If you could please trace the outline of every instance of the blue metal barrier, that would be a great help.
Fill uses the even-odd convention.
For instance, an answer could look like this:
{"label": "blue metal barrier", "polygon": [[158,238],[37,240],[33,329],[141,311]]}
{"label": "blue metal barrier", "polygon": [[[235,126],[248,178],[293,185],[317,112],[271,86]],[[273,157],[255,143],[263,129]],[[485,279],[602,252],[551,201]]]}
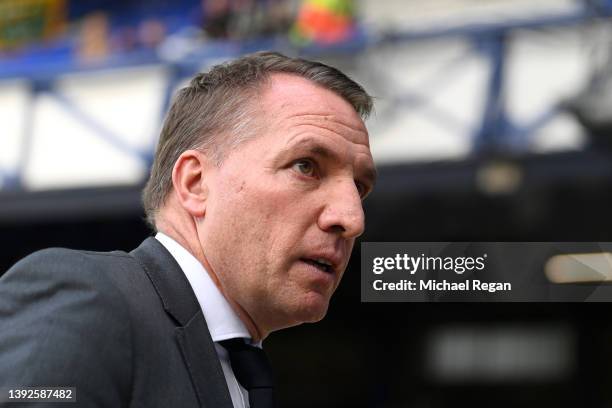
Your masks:
{"label": "blue metal barrier", "polygon": [[[180,80],[193,74],[207,61],[234,57],[238,55],[263,49],[273,49],[306,56],[316,56],[334,54],[354,54],[394,44],[415,42],[437,38],[466,38],[472,45],[469,51],[484,56],[490,68],[487,86],[486,103],[477,129],[471,129],[470,125],[431,104],[427,97],[415,89],[404,92],[393,101],[403,106],[424,108],[425,115],[438,125],[452,129],[467,129],[473,136],[473,153],[478,154],[490,152],[511,151],[520,152],[525,150],[531,134],[554,118],[561,111],[555,106],[528,124],[520,125],[512,122],[506,113],[503,88],[507,58],[506,51],[509,34],[519,29],[539,29],[549,27],[573,26],[590,22],[595,18],[606,18],[612,14],[612,1],[602,1],[594,8],[590,3],[570,14],[534,19],[481,24],[433,29],[386,33],[375,36],[368,36],[363,32],[351,41],[331,47],[312,46],[298,50],[292,47],[286,39],[271,38],[242,42],[208,42],[200,49],[176,61],[165,60],[153,51],[145,51],[111,57],[101,65],[89,66],[74,62],[60,52],[42,59],[31,58],[20,61],[0,61],[0,78],[25,78],[31,82],[31,102],[38,93],[45,92],[54,97],[71,115],[101,138],[118,149],[149,165],[152,159],[155,146],[151,145],[144,151],[132,147],[123,142],[121,137],[84,112],[73,102],[56,90],[54,83],[59,76],[70,73],[152,64],[162,64],[170,68],[164,93],[160,121],[169,104],[172,91]],[[21,188],[23,171],[28,161],[34,110],[28,109],[23,136],[20,167],[16,175],[6,171],[0,173],[4,189]],[[432,74],[432,79],[421,84],[429,91],[443,84],[440,78],[448,78],[451,70],[461,69],[461,56]]]}

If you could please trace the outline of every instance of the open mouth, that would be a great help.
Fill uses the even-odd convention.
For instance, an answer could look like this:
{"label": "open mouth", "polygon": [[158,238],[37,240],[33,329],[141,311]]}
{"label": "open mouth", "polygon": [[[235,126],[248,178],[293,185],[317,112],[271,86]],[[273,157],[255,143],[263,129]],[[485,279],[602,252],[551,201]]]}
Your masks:
{"label": "open mouth", "polygon": [[325,260],[321,259],[313,259],[301,258],[301,262],[302,261],[311,265],[326,273],[332,273],[333,271],[331,263]]}

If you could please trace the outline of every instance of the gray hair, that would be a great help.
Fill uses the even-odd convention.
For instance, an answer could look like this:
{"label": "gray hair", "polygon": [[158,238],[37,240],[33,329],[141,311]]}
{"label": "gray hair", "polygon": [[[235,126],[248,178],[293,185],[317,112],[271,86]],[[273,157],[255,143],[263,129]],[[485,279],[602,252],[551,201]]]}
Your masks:
{"label": "gray hair", "polygon": [[217,166],[221,165],[226,152],[258,133],[256,104],[252,102],[274,73],[285,73],[302,77],[332,91],[351,104],[357,113],[364,119],[370,114],[373,106],[372,98],[362,87],[336,68],[321,63],[298,58],[291,58],[275,52],[258,52],[213,67],[207,72],[197,74],[186,87],[177,92],[165,119],[160,135],[149,179],[143,191],[143,203],[148,223],[155,230],[155,219],[167,196],[172,189],[172,173],[174,165],[184,151],[194,149],[204,151]]}

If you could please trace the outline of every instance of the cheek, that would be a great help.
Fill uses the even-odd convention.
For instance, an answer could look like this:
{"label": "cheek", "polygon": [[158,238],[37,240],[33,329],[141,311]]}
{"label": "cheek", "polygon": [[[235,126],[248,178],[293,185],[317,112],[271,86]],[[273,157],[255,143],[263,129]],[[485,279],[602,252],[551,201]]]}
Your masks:
{"label": "cheek", "polygon": [[223,177],[224,182],[211,191],[209,217],[212,228],[210,239],[223,241],[215,243],[220,251],[234,260],[232,268],[245,267],[250,261],[249,269],[270,274],[270,279],[274,280],[288,268],[296,250],[304,247],[304,238],[316,222],[315,206],[308,204],[308,197],[280,176],[269,175],[245,177],[241,174]]}
{"label": "cheek", "polygon": [[209,238],[224,257],[230,257],[234,260],[232,268],[245,268],[245,263],[249,263],[249,270],[265,268],[268,263],[273,262],[278,256],[279,247],[287,239],[283,238],[287,224],[283,221],[285,204],[282,199],[272,191],[262,188],[256,181],[242,180],[230,180],[211,196],[210,209],[207,214],[209,218]]}
{"label": "cheek", "polygon": [[232,221],[250,234],[260,237],[269,236],[275,240],[290,234],[292,230],[303,228],[308,224],[312,224],[313,220],[307,214],[307,205],[304,205],[304,195],[292,188],[281,180],[273,176],[265,176],[233,181],[224,191],[231,192],[231,196],[227,194],[221,201],[220,205],[230,207],[234,217]]}

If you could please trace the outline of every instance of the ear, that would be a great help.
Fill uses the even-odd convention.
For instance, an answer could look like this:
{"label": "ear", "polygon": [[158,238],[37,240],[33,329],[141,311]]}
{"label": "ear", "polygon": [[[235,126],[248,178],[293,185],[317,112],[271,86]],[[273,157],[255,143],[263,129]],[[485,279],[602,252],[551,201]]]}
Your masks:
{"label": "ear", "polygon": [[205,154],[196,150],[187,150],[180,155],[174,166],[172,174],[172,180],[175,194],[180,204],[191,216],[200,217],[204,216],[206,209],[206,203],[209,189],[207,184],[212,173],[213,165]]}

